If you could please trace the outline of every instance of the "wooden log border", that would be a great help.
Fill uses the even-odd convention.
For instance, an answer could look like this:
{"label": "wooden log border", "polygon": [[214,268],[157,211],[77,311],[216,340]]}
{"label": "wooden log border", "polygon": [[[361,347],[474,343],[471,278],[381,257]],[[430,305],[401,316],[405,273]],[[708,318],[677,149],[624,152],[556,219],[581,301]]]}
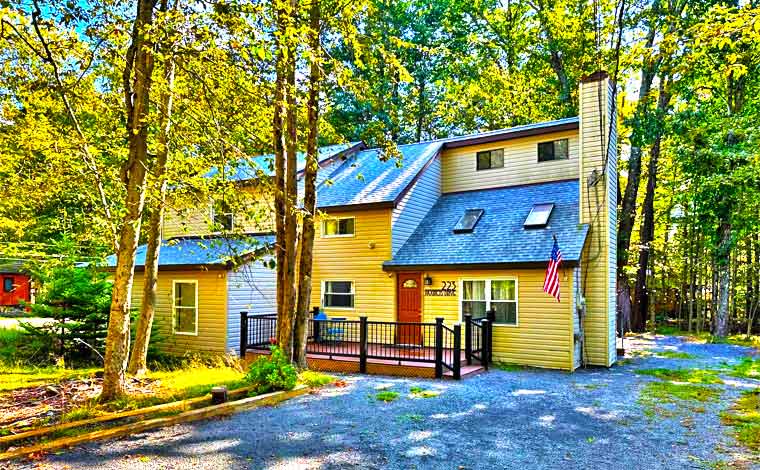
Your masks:
{"label": "wooden log border", "polygon": [[[5,436],[0,436],[0,445],[4,445],[15,441],[43,436],[47,434],[64,430],[99,423],[161,412],[181,410],[189,408],[211,400],[211,395],[207,394],[203,396],[172,402],[126,411],[106,414],[83,420],[64,423],[42,427],[19,433]],[[247,386],[229,392],[229,396],[236,396],[253,390],[255,386]]]}
{"label": "wooden log border", "polygon": [[172,416],[160,418],[155,418],[107,429],[95,431],[31,446],[20,448],[0,454],[0,461],[21,457],[41,452],[46,452],[103,439],[118,437],[151,429],[189,422],[225,415],[269,405],[275,405],[291,398],[305,394],[309,391],[309,387],[301,385],[289,391],[280,391],[188,411]]}

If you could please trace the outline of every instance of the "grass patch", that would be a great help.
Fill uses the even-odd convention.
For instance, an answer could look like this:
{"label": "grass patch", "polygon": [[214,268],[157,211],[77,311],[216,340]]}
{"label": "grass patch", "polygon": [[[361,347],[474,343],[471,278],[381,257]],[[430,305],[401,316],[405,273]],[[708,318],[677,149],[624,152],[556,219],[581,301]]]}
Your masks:
{"label": "grass patch", "polygon": [[730,367],[729,375],[741,378],[753,378],[755,379],[760,378],[760,359],[754,359],[747,357],[745,357],[737,364]]}
{"label": "grass patch", "polygon": [[721,413],[721,419],[723,424],[734,427],[734,435],[738,442],[755,451],[760,450],[760,390],[750,390],[744,392],[736,403],[728,411]]}
{"label": "grass patch", "polygon": [[501,362],[493,363],[493,366],[500,370],[511,372],[515,372],[524,370],[527,368],[524,366],[512,363]]}
{"label": "grass patch", "polygon": [[416,424],[419,424],[423,422],[425,418],[421,415],[417,414],[404,414],[397,417],[398,421],[404,423],[404,422]]}
{"label": "grass patch", "polygon": [[414,386],[410,388],[410,393],[412,398],[431,398],[436,397],[440,395],[440,391],[422,389],[424,388],[418,386]]}
{"label": "grass patch", "polygon": [[10,366],[0,364],[0,392],[5,392],[16,389],[57,383],[64,380],[79,378],[92,377],[101,369],[95,368],[72,369],[53,367],[25,367],[18,365]]}
{"label": "grass patch", "polygon": [[318,387],[333,383],[336,381],[336,377],[332,376],[318,372],[306,370],[302,372],[299,376],[299,382],[307,385],[310,387]]}
{"label": "grass patch", "polygon": [[674,359],[694,359],[697,357],[689,353],[674,351],[667,350],[660,352],[655,352],[655,356],[663,358]]}
{"label": "grass patch", "polygon": [[693,384],[680,384],[669,382],[651,382],[646,384],[642,392],[642,398],[646,399],[657,400],[664,403],[676,403],[677,401],[698,402],[707,402],[715,400],[722,394],[721,390],[709,386]]}
{"label": "grass patch", "polygon": [[378,392],[375,396],[376,400],[384,402],[391,402],[397,399],[399,395],[399,393],[394,391],[385,390],[385,391]]}
{"label": "grass patch", "polygon": [[679,382],[684,382],[698,384],[722,384],[723,382],[718,376],[717,371],[706,369],[674,369],[657,368],[653,369],[639,369],[636,373],[655,377],[664,380]]}

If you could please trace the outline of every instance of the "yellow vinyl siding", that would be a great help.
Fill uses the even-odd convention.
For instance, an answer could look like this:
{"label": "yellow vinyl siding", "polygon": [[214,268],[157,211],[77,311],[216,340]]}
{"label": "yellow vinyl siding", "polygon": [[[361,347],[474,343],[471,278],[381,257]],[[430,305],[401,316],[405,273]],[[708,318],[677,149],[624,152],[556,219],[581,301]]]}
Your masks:
{"label": "yellow vinyl siding", "polygon": [[[441,155],[442,167],[442,189],[443,193],[536,183],[577,178],[579,147],[578,130],[560,132],[479,145],[444,150]],[[568,138],[569,159],[538,163],[537,146],[539,142],[551,141]],[[477,171],[476,166],[476,152],[504,148],[504,167]]]}
{"label": "yellow vinyl siding", "polygon": [[312,306],[321,306],[322,281],[328,280],[341,281],[354,281],[354,309],[325,309],[327,315],[352,319],[365,315],[374,320],[395,321],[396,302],[395,283],[395,275],[382,271],[382,264],[391,258],[391,209],[377,209],[340,212],[330,212],[322,217],[354,217],[354,237],[321,238],[321,220],[317,220],[314,248],[312,295]]}
{"label": "yellow vinyl siding", "polygon": [[425,274],[433,278],[433,286],[428,288],[439,289],[444,281],[455,281],[457,285],[457,296],[423,296],[423,322],[434,322],[436,317],[443,317],[448,326],[460,321],[460,309],[461,281],[472,279],[489,279],[512,278],[517,279],[518,291],[518,326],[494,325],[493,350],[494,361],[514,363],[531,366],[572,370],[573,359],[572,278],[572,268],[562,268],[560,275],[562,300],[559,304],[556,300],[543,292],[544,271],[540,269],[456,271],[430,271]]}
{"label": "yellow vinyl siding", "polygon": [[[583,352],[589,364],[607,366],[615,362],[614,354],[609,353],[614,349],[614,304],[610,299],[609,290],[614,288],[614,280],[610,280],[610,268],[616,261],[610,257],[610,244],[615,242],[611,239],[608,185],[608,179],[601,177],[595,185],[589,187],[588,178],[594,169],[601,175],[605,158],[607,137],[609,130],[608,99],[598,99],[599,89],[605,96],[608,91],[608,81],[604,80],[601,86],[597,82],[581,83],[580,127],[582,143],[580,165],[580,206],[581,222],[590,223],[591,227],[582,258],[581,287],[586,299],[586,313],[584,321],[585,344]],[[600,116],[605,116],[605,121],[600,131]],[[598,108],[600,101],[602,105],[602,114]]]}
{"label": "yellow vinyl siding", "polygon": [[[163,352],[181,355],[188,351],[222,353],[226,353],[227,295],[226,271],[219,270],[207,271],[160,271],[158,281],[154,327],[158,334],[155,345]],[[178,335],[172,333],[172,289],[174,280],[197,280],[198,316],[198,335]],[[132,293],[133,308],[139,309],[142,297],[143,273],[136,273]]]}
{"label": "yellow vinyl siding", "polygon": [[[210,202],[196,204],[189,207],[167,208],[163,229],[163,238],[169,238],[178,236],[199,235],[207,235],[211,233],[210,229],[212,209],[212,203]],[[239,190],[239,195],[246,196],[246,202],[249,208],[248,214],[235,213],[233,231],[249,233],[274,231],[273,210],[273,204],[270,196],[264,194],[255,187],[244,187]],[[246,217],[254,213],[257,217]]]}

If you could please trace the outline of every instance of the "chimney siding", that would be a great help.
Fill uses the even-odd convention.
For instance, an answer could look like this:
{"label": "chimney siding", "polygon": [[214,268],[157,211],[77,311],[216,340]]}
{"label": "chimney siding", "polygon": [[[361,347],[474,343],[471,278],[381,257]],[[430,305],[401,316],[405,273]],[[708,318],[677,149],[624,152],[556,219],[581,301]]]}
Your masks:
{"label": "chimney siding", "polygon": [[[581,288],[585,295],[586,311],[584,325],[585,341],[583,353],[587,363],[592,365],[611,366],[616,360],[616,267],[617,223],[617,123],[612,82],[605,73],[598,72],[581,81],[579,113],[580,119],[580,222],[591,226],[582,258]],[[596,179],[595,184],[589,179]]]}

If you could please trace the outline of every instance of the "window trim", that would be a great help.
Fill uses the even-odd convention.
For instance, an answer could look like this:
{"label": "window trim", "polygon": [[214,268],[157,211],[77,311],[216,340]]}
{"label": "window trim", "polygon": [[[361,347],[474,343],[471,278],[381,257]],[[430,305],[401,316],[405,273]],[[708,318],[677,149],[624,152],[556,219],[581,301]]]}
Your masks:
{"label": "window trim", "polygon": [[[342,216],[340,217],[330,217],[322,219],[320,226],[320,238],[352,238],[356,236],[356,216]],[[348,219],[353,219],[353,233],[347,234],[343,234],[325,235],[325,225],[327,221],[332,220],[340,221],[341,220],[345,220]]]}
{"label": "window trim", "polygon": [[[549,141],[541,141],[536,144],[537,156],[537,163],[557,162],[562,161],[566,161],[570,160],[570,137],[565,137],[563,138],[559,138],[553,139]],[[555,143],[559,141],[566,141],[567,153],[566,158],[557,159],[555,149]],[[547,144],[552,143],[552,159],[548,160],[541,160],[540,148],[541,144]]]}
{"label": "window trim", "polygon": [[[194,336],[198,336],[199,319],[198,288],[198,280],[194,279],[172,279],[172,335]],[[195,284],[195,311],[194,332],[186,332],[176,331],[176,283],[191,284]]]}
{"label": "window trim", "polygon": [[230,215],[230,229],[224,229],[221,231],[212,232],[217,233],[232,232],[235,227],[235,213],[231,211],[229,212],[222,212],[221,214],[217,214],[214,201],[212,201],[210,208],[210,218],[212,226],[216,229],[217,225],[216,220],[217,215],[221,215],[223,216]]}
{"label": "window trim", "polygon": [[[466,281],[486,281],[485,289],[486,299],[486,311],[489,310],[491,302],[491,281],[497,281],[510,280],[515,282],[515,324],[499,323],[492,323],[495,327],[516,328],[520,326],[519,317],[519,281],[517,276],[467,276],[458,278],[458,305],[460,322],[464,322],[462,306],[464,289],[462,284]],[[496,301],[499,302],[509,302],[507,301]]]}
{"label": "window trim", "polygon": [[[475,172],[494,170],[499,170],[505,168],[505,147],[500,147],[487,150],[475,151]],[[502,166],[496,167],[490,166],[491,162],[491,152],[496,151],[502,151]],[[489,168],[479,168],[479,155],[486,152],[490,153],[489,154]]]}
{"label": "window trim", "polygon": [[[321,281],[320,300],[320,308],[324,309],[346,311],[354,311],[356,308],[356,290],[355,281],[352,279],[332,279],[324,279]],[[326,293],[326,284],[329,282],[350,282],[351,286],[351,293],[350,293],[353,297],[353,307],[329,307],[325,306],[324,297]],[[339,295],[348,295],[346,294],[336,294]]]}

